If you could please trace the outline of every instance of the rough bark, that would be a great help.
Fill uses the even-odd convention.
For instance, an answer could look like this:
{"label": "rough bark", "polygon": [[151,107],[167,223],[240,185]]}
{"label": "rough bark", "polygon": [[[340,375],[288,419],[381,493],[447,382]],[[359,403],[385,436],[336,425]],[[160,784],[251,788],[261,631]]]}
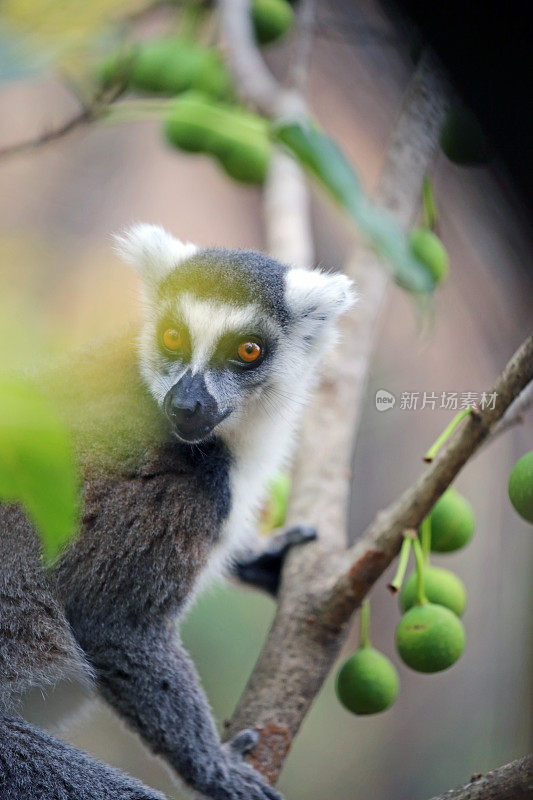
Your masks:
{"label": "rough bark", "polygon": [[533,796],[533,755],[528,755],[491,771],[483,775],[473,776],[470,782],[462,787],[450,790],[441,795],[431,798],[431,800],[531,800]]}

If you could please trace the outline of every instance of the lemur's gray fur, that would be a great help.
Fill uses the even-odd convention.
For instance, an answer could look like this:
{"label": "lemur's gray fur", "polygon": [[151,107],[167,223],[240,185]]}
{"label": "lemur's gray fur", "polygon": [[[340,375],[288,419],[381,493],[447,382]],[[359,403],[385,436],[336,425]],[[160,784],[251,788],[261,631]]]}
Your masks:
{"label": "lemur's gray fur", "polygon": [[[34,529],[17,506],[0,506],[0,800],[155,800],[162,796],[27,724],[14,710],[13,697],[33,684],[42,685],[73,673],[95,681],[102,696],[135,729],[154,752],[164,757],[195,794],[217,800],[279,800],[280,795],[241,758],[255,743],[253,732],[244,732],[231,745],[222,745],[191,661],[180,643],[175,624],[208,576],[227,567],[233,553],[247,544],[267,481],[287,460],[301,407],[316,376],[319,360],[335,338],[334,321],[352,302],[350,282],[343,276],[288,268],[266,256],[251,252],[204,250],[180,242],[156,226],[135,226],[118,241],[121,253],[142,275],[145,319],[139,342],[140,373],[168,423],[168,435],[125,476],[85,476],[82,532],[51,571],[44,572]],[[291,543],[311,538],[310,532],[294,531],[257,559],[235,565],[242,578],[275,592],[280,558]],[[239,343],[261,350],[256,364],[241,362],[236,349]],[[169,329],[180,346],[170,352],[162,340]]]}

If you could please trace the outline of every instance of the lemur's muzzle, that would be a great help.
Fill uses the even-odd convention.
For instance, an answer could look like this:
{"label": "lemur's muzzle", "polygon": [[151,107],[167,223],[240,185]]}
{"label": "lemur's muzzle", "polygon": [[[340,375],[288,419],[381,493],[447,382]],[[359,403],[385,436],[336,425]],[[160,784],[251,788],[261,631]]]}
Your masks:
{"label": "lemur's muzzle", "polygon": [[216,425],[229,415],[230,411],[221,412],[216,401],[208,391],[204,377],[201,373],[193,373],[189,369],[170,390],[165,397],[163,405],[164,411],[171,422],[178,437],[186,441],[197,442],[207,437]]}

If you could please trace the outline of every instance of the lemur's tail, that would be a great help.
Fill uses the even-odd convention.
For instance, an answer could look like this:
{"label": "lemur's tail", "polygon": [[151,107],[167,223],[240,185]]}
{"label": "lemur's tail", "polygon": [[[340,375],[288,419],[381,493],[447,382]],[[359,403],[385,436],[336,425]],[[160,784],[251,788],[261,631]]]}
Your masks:
{"label": "lemur's tail", "polygon": [[23,513],[17,506],[0,504],[0,708],[11,705],[15,697],[32,686],[54,683],[59,679],[70,675],[89,679],[90,671],[80,649],[75,641],[61,607],[52,593],[47,576],[43,568],[38,541],[31,525]]}

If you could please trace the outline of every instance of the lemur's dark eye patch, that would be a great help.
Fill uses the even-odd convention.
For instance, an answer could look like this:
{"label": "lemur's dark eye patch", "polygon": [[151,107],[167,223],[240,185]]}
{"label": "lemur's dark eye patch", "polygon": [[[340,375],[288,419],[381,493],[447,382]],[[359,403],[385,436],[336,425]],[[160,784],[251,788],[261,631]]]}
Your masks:
{"label": "lemur's dark eye patch", "polygon": [[190,357],[191,349],[189,334],[185,326],[168,320],[164,320],[159,327],[158,339],[160,348],[165,355],[177,358],[185,358]]}

